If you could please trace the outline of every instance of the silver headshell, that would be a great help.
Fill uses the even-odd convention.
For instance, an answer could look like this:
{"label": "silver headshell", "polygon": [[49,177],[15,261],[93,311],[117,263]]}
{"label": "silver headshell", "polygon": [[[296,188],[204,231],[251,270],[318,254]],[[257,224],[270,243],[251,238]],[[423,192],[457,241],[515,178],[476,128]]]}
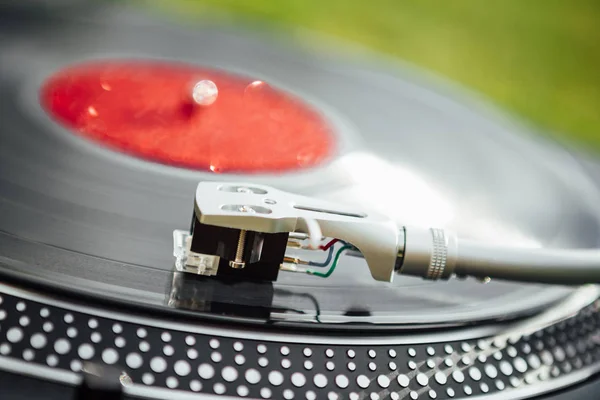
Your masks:
{"label": "silver headshell", "polygon": [[[361,252],[367,263],[373,278],[380,281],[392,282],[398,254],[402,251],[404,244],[403,231],[390,219],[379,215],[367,213],[337,204],[282,191],[265,185],[225,182],[201,182],[197,187],[195,198],[195,217],[199,223],[208,226],[232,229],[238,232],[256,232],[264,234],[291,233],[309,233],[316,226],[324,237],[335,238],[351,244]],[[238,266],[241,259],[232,261]],[[238,251],[237,255],[245,253]]]}

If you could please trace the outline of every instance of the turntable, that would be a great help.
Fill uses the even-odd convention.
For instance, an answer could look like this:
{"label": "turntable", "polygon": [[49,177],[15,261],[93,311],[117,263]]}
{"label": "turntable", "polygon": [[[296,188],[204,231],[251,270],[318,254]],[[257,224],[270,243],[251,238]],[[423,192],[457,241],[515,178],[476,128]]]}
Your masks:
{"label": "turntable", "polygon": [[[555,144],[539,140],[523,128],[439,82],[436,86],[405,66],[364,65],[346,55],[320,55],[256,34],[211,28],[185,29],[123,6],[62,6],[38,16],[14,7],[0,17],[0,399],[128,398],[203,399],[551,399],[594,398],[600,364],[598,287],[582,285],[582,270],[596,283],[598,276],[582,259],[600,244],[599,191],[577,158]],[[528,275],[506,267],[460,270],[462,252],[448,232],[480,244],[468,267],[489,256],[492,248],[512,249],[513,254],[539,254],[547,249],[573,249],[582,261],[572,263],[570,273]],[[535,258],[544,269],[567,253],[557,252],[552,259]],[[425,239],[429,259],[414,256]]]}

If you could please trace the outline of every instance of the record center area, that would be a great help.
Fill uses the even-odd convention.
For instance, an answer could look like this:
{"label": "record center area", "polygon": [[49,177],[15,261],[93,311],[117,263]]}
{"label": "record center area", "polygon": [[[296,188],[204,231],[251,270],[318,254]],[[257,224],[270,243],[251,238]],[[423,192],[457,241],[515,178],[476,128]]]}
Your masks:
{"label": "record center area", "polygon": [[[67,67],[49,77],[41,87],[40,100],[44,107],[55,119],[77,133],[99,144],[138,157],[165,164],[216,173],[280,173],[317,166],[331,157],[335,145],[331,127],[320,113],[292,95],[277,89],[265,82],[221,71],[173,62],[145,60],[103,60]],[[192,90],[195,83],[204,80],[211,80],[215,82],[219,94],[214,104],[199,107],[192,99]]]}

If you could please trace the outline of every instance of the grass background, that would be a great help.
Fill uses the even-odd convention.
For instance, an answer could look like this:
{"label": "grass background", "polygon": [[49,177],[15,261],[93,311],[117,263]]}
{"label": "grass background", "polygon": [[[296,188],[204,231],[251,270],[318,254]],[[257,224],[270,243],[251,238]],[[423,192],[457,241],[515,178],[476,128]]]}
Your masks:
{"label": "grass background", "polygon": [[304,28],[341,38],[405,60],[456,81],[486,96],[499,106],[514,113],[538,128],[561,139],[572,139],[584,147],[600,152],[600,0],[172,0],[153,4],[185,18],[193,19],[202,18],[230,23],[250,23],[292,30]]}

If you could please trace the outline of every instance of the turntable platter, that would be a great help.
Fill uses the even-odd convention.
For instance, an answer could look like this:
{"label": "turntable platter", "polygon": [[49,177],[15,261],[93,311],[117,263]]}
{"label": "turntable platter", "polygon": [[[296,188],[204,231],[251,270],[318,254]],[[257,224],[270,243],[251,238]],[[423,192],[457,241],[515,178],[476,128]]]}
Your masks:
{"label": "turntable platter", "polygon": [[[237,318],[257,322],[297,323],[367,329],[452,325],[527,315],[569,294],[573,289],[497,282],[483,285],[475,281],[433,284],[402,277],[391,285],[372,282],[363,260],[346,257],[328,281],[282,274],[274,285],[272,302],[256,304],[266,312],[248,315],[243,311],[249,297],[260,298],[264,286],[248,286],[245,297],[201,281],[211,295],[211,308],[174,306],[173,291],[182,278],[173,272],[172,230],[187,228],[195,186],[200,179],[249,180],[327,199],[335,199],[383,212],[404,223],[444,226],[466,237],[521,246],[552,246],[593,247],[599,244],[597,192],[573,158],[548,143],[539,143],[520,127],[513,125],[442,84],[434,87],[407,67],[389,68],[382,61],[362,66],[346,56],[327,57],[254,35],[224,30],[175,28],[118,9],[104,8],[84,18],[71,16],[47,16],[44,25],[6,22],[0,41],[0,217],[0,272],[6,277],[30,280],[48,286],[166,311],[191,313],[208,318]],[[105,58],[176,61],[254,77],[293,94],[318,109],[334,128],[336,152],[329,162],[293,172],[244,175],[214,173],[155,163],[110,149],[74,134],[47,114],[39,102],[40,86],[54,73],[74,63]]]}

